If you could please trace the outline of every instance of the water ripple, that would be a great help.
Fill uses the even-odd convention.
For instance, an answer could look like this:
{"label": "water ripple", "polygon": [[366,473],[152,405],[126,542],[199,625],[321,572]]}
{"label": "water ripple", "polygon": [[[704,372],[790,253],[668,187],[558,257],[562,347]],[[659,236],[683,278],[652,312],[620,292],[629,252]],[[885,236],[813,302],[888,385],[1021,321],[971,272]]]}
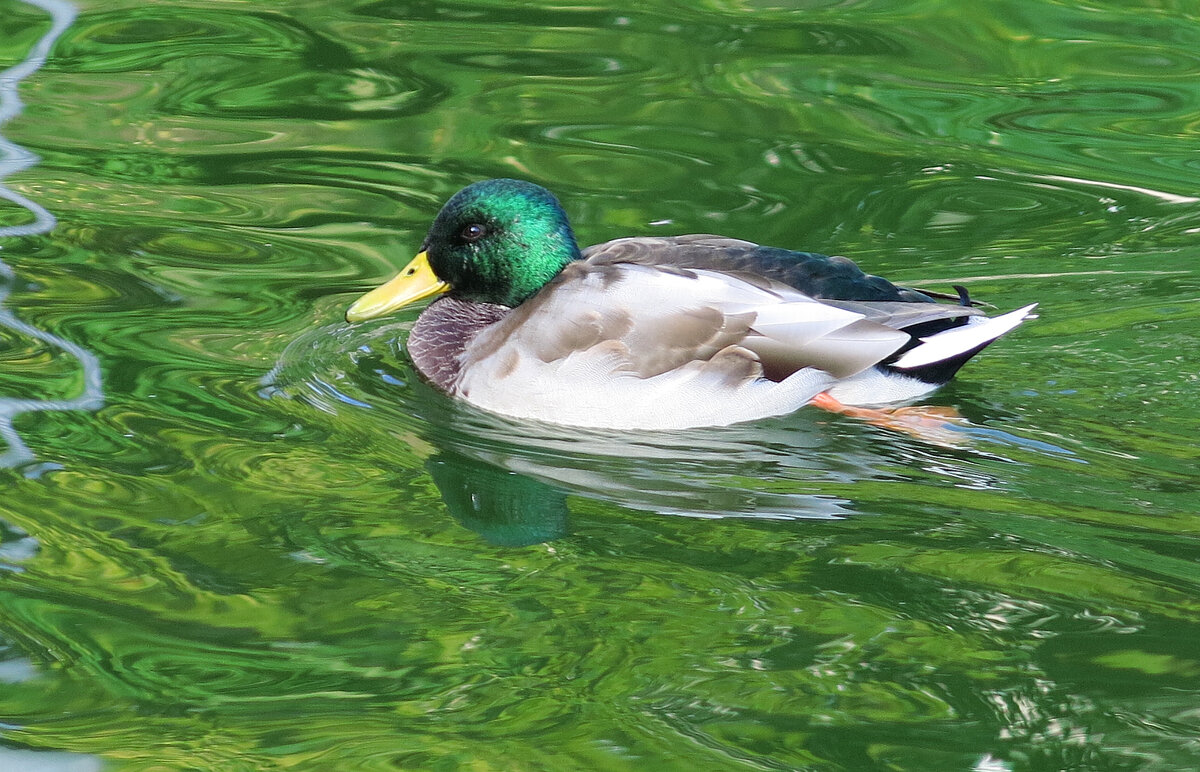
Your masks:
{"label": "water ripple", "polygon": [[[497,495],[550,496],[552,492],[524,483],[528,478],[552,489],[623,504],[636,509],[701,517],[828,518],[851,513],[840,496],[821,492],[822,481],[856,479],[872,472],[857,465],[868,461],[843,455],[840,472],[816,473],[818,465],[799,456],[797,448],[818,449],[829,442],[819,429],[794,420],[780,427],[671,433],[636,439],[619,432],[587,431],[511,421],[470,408],[430,391],[389,348],[408,323],[400,322],[368,333],[338,323],[306,332],[293,341],[264,381],[263,397],[285,398],[279,405],[306,423],[314,420],[311,412],[288,406],[295,401],[334,417],[342,432],[374,438],[372,445],[386,450],[389,464],[400,463],[416,450],[453,510],[460,494],[470,497],[472,480]],[[746,477],[749,462],[760,466],[754,479]],[[497,490],[515,483],[517,490]],[[771,481],[773,477],[793,478],[782,482]]]}
{"label": "water ripple", "polygon": [[[554,539],[566,533],[566,494],[609,502],[634,510],[702,518],[832,519],[861,512],[868,481],[896,481],[892,459],[866,448],[852,449],[838,433],[852,427],[830,425],[825,415],[811,411],[749,425],[640,435],[514,421],[480,411],[433,391],[413,372],[399,346],[411,322],[398,320],[375,326],[353,329],[340,322],[309,330],[294,339],[265,377],[261,394],[303,427],[332,426],[326,434],[352,437],[357,460],[413,476],[412,458],[421,459],[452,517],[496,543],[529,543]],[[1074,452],[1052,443],[991,428],[968,426],[962,430],[969,458],[995,459],[1056,456],[1080,464]],[[992,468],[939,457],[944,450],[915,444],[906,451],[948,483],[988,492],[1001,486]],[[213,449],[235,468],[264,467],[251,453],[239,454],[218,444]],[[282,464],[257,477],[264,490],[295,484]]]}
{"label": "water ripple", "polygon": [[[971,768],[1137,766],[1127,749],[1161,756],[1157,769],[1188,768],[1195,735],[1197,607],[1194,418],[1197,309],[1194,96],[1187,88],[1200,32],[1177,12],[1007,0],[967,10],[940,0],[654,3],[628,8],[483,0],[300,0],[287,6],[205,0],[173,5],[128,0],[89,8],[54,47],[57,72],[25,82],[26,113],[6,129],[42,161],[13,188],[63,217],[51,235],[6,244],[24,319],[92,347],[105,364],[106,405],[95,414],[41,413],[17,424],[39,458],[68,468],[16,481],[0,512],[0,743],[107,753],[110,766],[385,769],[491,764],[494,768]],[[937,448],[812,410],[747,427],[636,437],[515,423],[457,404],[417,379],[400,347],[412,315],[350,329],[339,321],[351,294],[380,281],[416,248],[438,205],[464,182],[503,174],[544,182],[562,196],[583,241],[641,233],[710,230],[782,245],[846,252],[872,271],[939,290],[956,278],[999,308],[1042,300],[1043,317],[992,349],[937,397],[977,423],[974,448]],[[0,394],[56,396],[78,388],[78,363],[61,349],[14,329],[0,329]],[[16,61],[49,26],[35,7],[13,2],[6,62]],[[3,200],[5,224],[36,217]],[[0,769],[37,761],[0,752]]]}
{"label": "water ripple", "polygon": [[[8,524],[5,520],[0,519],[0,571],[19,572],[23,570],[19,564],[29,560],[37,554],[39,547],[39,542],[18,526]],[[0,648],[0,654],[4,653]]]}
{"label": "water ripple", "polygon": [[[83,391],[77,398],[62,400],[0,398],[0,436],[9,447],[0,457],[0,467],[12,467],[31,462],[35,457],[15,431],[12,421],[17,415],[30,412],[56,410],[94,410],[103,403],[103,392],[99,361],[91,352],[76,344],[25,323],[0,305],[0,324],[9,329],[52,346],[76,358],[83,371]],[[24,0],[50,14],[52,21],[50,30],[36,43],[24,61],[0,74],[0,127],[21,113],[22,107],[17,90],[21,81],[36,72],[44,64],[52,46],[71,24],[76,16],[75,7],[63,0]],[[54,216],[38,203],[0,184],[0,197],[12,202],[30,212],[35,217],[32,223],[0,228],[0,237],[29,236],[49,232],[56,223]],[[30,167],[40,159],[35,155],[0,136],[0,183],[5,177]],[[0,304],[8,295],[16,275],[7,264],[0,260]]]}

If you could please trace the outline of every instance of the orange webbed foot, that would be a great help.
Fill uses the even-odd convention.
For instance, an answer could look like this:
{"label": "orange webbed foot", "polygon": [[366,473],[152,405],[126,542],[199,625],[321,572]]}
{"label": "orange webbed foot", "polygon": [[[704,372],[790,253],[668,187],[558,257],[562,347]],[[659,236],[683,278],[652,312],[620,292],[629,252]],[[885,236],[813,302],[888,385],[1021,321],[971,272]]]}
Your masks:
{"label": "orange webbed foot", "polygon": [[812,399],[811,404],[825,410],[856,418],[875,426],[901,432],[936,445],[960,447],[969,443],[969,436],[956,427],[967,427],[969,423],[954,407],[942,406],[907,406],[895,408],[868,408],[845,405],[826,392],[822,392]]}

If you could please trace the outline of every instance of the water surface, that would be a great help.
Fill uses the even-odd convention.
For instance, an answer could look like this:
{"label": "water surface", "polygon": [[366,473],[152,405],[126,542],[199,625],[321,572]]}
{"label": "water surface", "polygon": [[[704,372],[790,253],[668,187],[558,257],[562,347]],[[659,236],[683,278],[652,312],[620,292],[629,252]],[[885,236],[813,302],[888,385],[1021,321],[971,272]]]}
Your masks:
{"label": "water surface", "polygon": [[[565,2],[127,2],[83,3],[43,67],[19,85],[24,108],[0,132],[39,161],[11,171],[5,184],[58,218],[50,232],[0,238],[11,327],[0,346],[0,397],[78,408],[14,410],[0,511],[0,768],[140,770],[425,769],[570,770],[1183,770],[1200,764],[1200,518],[1196,502],[1200,165],[1196,158],[1200,21],[1188,3],[904,2],[647,2],[635,10]],[[354,295],[386,278],[414,252],[439,204],[462,185],[492,175],[530,178],[560,195],[584,244],[631,234],[709,232],[854,257],[867,270],[938,290],[958,282],[1004,311],[1038,300],[1041,315],[977,359],[929,402],[957,408],[973,424],[958,444],[938,444],[815,411],[724,429],[637,435],[520,424],[450,402],[416,379],[401,346],[415,314],[349,328],[340,318]],[[0,0],[0,68],[18,65],[51,29],[50,15],[25,1]],[[37,221],[25,207],[0,201],[0,228]],[[95,355],[97,381],[70,345]]]}

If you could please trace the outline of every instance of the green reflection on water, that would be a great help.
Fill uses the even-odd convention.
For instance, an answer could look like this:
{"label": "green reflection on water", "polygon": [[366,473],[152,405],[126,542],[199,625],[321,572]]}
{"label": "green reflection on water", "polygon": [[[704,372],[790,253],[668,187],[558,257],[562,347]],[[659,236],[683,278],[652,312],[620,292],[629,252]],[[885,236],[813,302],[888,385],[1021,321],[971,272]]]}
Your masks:
{"label": "green reflection on water", "polygon": [[[296,2],[250,5],[204,0],[187,4],[115,2],[85,6],[44,71],[22,86],[25,114],[4,131],[44,160],[8,181],[60,217],[51,235],[5,240],[3,255],[19,272],[7,305],[27,322],[88,346],[101,360],[109,399],[99,412],[26,414],[15,425],[47,471],[7,470],[0,518],[0,747],[97,755],[112,769],[1188,769],[1200,758],[1196,483],[1197,283],[1196,18],[1186,4],[868,2],[651,3],[635,10],[565,3]],[[560,193],[585,244],[627,234],[709,232],[852,256],[872,272],[940,289],[958,281],[1003,310],[1039,300],[1041,318],[989,350],[932,401],[958,408],[975,424],[964,447],[944,448],[810,411],[749,426],[642,437],[516,425],[449,402],[415,379],[400,346],[412,317],[351,329],[339,323],[347,301],[409,257],[442,200],[468,181],[499,174],[533,179]],[[4,338],[0,388],[5,396],[70,394],[79,374],[67,356],[15,333]],[[47,26],[31,6],[0,0],[0,65],[18,61]]]}

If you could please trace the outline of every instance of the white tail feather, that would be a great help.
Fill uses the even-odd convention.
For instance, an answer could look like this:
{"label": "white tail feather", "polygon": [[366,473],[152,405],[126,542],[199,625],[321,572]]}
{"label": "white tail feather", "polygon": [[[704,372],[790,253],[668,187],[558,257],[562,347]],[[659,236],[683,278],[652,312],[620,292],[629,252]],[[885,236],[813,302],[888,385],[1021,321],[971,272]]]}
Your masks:
{"label": "white tail feather", "polygon": [[1012,330],[1029,317],[1029,312],[1036,307],[1036,303],[997,317],[955,328],[921,339],[922,343],[905,353],[892,366],[901,369],[913,369],[946,360],[991,342]]}

